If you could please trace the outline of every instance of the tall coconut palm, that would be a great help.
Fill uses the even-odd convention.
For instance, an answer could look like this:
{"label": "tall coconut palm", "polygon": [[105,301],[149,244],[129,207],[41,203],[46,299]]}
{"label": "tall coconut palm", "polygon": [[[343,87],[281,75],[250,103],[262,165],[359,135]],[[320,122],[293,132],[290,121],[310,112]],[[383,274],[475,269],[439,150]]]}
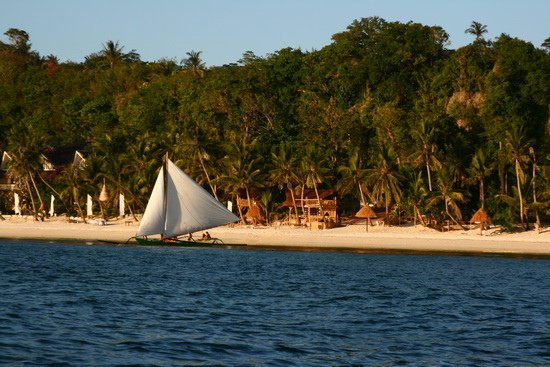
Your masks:
{"label": "tall coconut palm", "polygon": [[428,207],[434,206],[442,202],[444,203],[445,213],[455,224],[459,225],[464,229],[461,223],[459,221],[463,218],[458,203],[465,201],[464,196],[462,193],[454,189],[454,180],[452,174],[448,168],[443,168],[439,173],[437,177],[437,190],[432,198],[428,201]]}
{"label": "tall coconut palm", "polygon": [[493,170],[493,166],[488,162],[485,151],[482,149],[478,149],[474,155],[471,162],[468,172],[471,178],[472,179],[479,183],[479,197],[481,208],[484,208],[485,190],[485,178],[489,176]]}
{"label": "tall coconut palm", "polygon": [[294,185],[299,181],[298,176],[298,161],[292,153],[288,144],[280,143],[278,151],[272,151],[271,156],[271,162],[272,168],[270,171],[270,181],[281,189],[286,186],[286,188],[291,194],[292,201],[296,216],[298,219],[298,213],[294,190]]}
{"label": "tall coconut palm", "polygon": [[354,148],[351,153],[347,165],[342,165],[338,167],[338,171],[341,175],[341,178],[337,184],[338,191],[342,194],[346,194],[352,192],[356,187],[359,193],[359,199],[362,206],[366,203],[365,196],[371,196],[365,191],[364,186],[367,174],[366,169],[362,168],[362,163],[359,154],[359,148]]}
{"label": "tall coconut palm", "polygon": [[417,128],[412,130],[412,135],[416,143],[415,147],[415,151],[411,156],[411,160],[417,164],[421,164],[425,166],[428,180],[428,185],[429,191],[432,191],[432,170],[436,170],[441,168],[441,163],[437,157],[437,147],[434,141],[436,132],[434,128],[429,126],[423,121],[422,121]]}
{"label": "tall coconut palm", "polygon": [[27,126],[21,124],[10,129],[8,136],[8,148],[11,159],[8,169],[8,174],[18,185],[23,191],[27,191],[32,206],[33,214],[36,220],[38,213],[31,188],[32,186],[42,208],[45,207],[35,179],[39,175],[42,168],[42,156],[40,150],[41,142],[39,137]]}
{"label": "tall coconut palm", "polygon": [[304,180],[305,186],[309,188],[314,188],[321,214],[323,209],[318,190],[318,185],[324,181],[329,170],[326,166],[326,160],[322,156],[319,151],[316,151],[314,146],[308,145],[305,150],[305,154],[303,155],[300,163],[301,167],[301,174]]}
{"label": "tall coconut palm", "polygon": [[465,30],[465,33],[474,35],[476,37],[476,41],[481,39],[483,38],[483,34],[487,33],[487,26],[480,23],[476,21],[472,21],[472,22],[469,28]]}
{"label": "tall coconut palm", "polygon": [[119,41],[115,42],[110,40],[103,45],[103,49],[99,53],[99,55],[105,58],[110,68],[114,68],[117,65],[122,62],[130,62],[139,60],[139,55],[133,50],[128,53],[123,52],[124,47],[119,45]]}
{"label": "tall coconut palm", "polygon": [[367,169],[367,181],[371,184],[372,188],[371,191],[377,200],[384,199],[386,222],[389,226],[390,223],[389,218],[390,204],[393,202],[399,202],[402,194],[402,191],[400,183],[400,176],[397,169],[394,164],[395,160],[395,154],[393,148],[386,146],[382,146],[373,163],[375,168]]}
{"label": "tall coconut palm", "polygon": [[211,161],[212,156],[210,152],[212,147],[215,146],[204,129],[197,124],[194,128],[191,134],[175,133],[177,143],[174,147],[174,152],[177,156],[186,157],[189,164],[194,168],[193,166],[197,167],[197,171],[201,171],[204,175],[204,179],[210,187],[213,196],[217,199],[217,190],[212,180],[212,173],[208,163]]}
{"label": "tall coconut palm", "polygon": [[529,147],[531,146],[531,142],[527,139],[523,125],[519,126],[516,126],[511,129],[506,131],[505,136],[505,146],[508,159],[514,165],[518,194],[520,217],[521,226],[528,230],[528,223],[526,220],[525,205],[522,193],[522,189],[521,187],[525,181],[524,165],[529,161]]}
{"label": "tall coconut palm", "polygon": [[193,76],[203,76],[206,69],[206,66],[202,59],[200,55],[201,55],[202,51],[191,51],[186,53],[188,57],[181,60],[184,68],[190,70]]}
{"label": "tall coconut palm", "polygon": [[[256,154],[254,150],[257,145],[256,139],[248,143],[244,137],[239,141],[237,137],[232,137],[230,142],[225,145],[226,155],[223,159],[224,173],[214,180],[222,186],[228,192],[235,195],[239,198],[243,190],[246,196],[249,208],[252,208],[252,202],[250,192],[251,189],[262,187],[263,175],[259,165],[263,158]],[[242,222],[244,223],[242,212],[239,212]]]}
{"label": "tall coconut palm", "polygon": [[535,212],[536,226],[539,234],[541,230],[541,225],[538,206],[537,197],[536,185],[537,177],[537,171],[538,167],[537,162],[535,151],[533,147],[529,147],[529,153],[532,159],[532,183],[533,207]]}
{"label": "tall coconut palm", "polygon": [[426,189],[425,184],[421,172],[412,172],[409,177],[405,180],[406,184],[406,193],[405,197],[406,199],[405,204],[411,208],[412,208],[414,220],[414,224],[416,227],[417,219],[425,226],[426,224],[423,216],[420,210],[425,204],[426,199],[428,196],[428,192]]}

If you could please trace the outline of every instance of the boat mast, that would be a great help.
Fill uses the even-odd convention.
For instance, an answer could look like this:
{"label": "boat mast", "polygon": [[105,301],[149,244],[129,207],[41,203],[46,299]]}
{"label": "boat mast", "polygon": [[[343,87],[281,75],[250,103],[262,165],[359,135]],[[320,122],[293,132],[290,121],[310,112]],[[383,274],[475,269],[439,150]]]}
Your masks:
{"label": "boat mast", "polygon": [[166,231],[167,213],[167,198],[168,176],[167,165],[168,159],[168,153],[167,151],[163,158],[162,171],[163,169],[163,202],[164,222],[163,231],[161,234],[161,239],[163,239]]}

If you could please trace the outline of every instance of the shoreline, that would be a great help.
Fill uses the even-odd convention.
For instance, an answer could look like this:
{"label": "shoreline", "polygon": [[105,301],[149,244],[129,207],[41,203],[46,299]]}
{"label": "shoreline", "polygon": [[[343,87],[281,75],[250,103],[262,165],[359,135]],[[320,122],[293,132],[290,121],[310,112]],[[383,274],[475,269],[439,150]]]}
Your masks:
{"label": "shoreline", "polygon": [[[467,231],[459,230],[440,232],[419,225],[415,227],[411,225],[384,227],[373,226],[366,231],[364,224],[354,224],[325,230],[310,230],[303,227],[293,227],[285,225],[268,227],[260,226],[256,227],[241,225],[217,227],[209,230],[212,236],[221,238],[227,247],[243,244],[252,249],[298,250],[303,251],[340,251],[380,253],[429,254],[486,255],[550,257],[550,228],[544,228],[539,234],[534,230],[516,233],[499,233],[498,228],[493,227],[481,236],[477,226]],[[109,221],[104,225],[77,223],[72,223],[65,217],[49,218],[42,222],[26,217],[16,217],[4,216],[5,220],[0,220],[0,235],[1,239],[67,241],[122,244],[133,238],[138,227],[138,223],[131,220],[119,220]],[[200,233],[196,233],[195,238],[200,237]]]}

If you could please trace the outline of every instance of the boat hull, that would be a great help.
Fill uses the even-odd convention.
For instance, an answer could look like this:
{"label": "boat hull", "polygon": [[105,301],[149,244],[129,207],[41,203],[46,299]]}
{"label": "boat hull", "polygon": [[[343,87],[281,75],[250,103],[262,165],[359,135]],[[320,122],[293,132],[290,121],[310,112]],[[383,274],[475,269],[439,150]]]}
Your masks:
{"label": "boat hull", "polygon": [[135,237],[136,244],[147,246],[164,246],[187,247],[210,247],[219,245],[223,245],[223,241],[216,239],[205,241],[194,241],[174,240],[166,241],[159,239],[148,239],[141,237]]}

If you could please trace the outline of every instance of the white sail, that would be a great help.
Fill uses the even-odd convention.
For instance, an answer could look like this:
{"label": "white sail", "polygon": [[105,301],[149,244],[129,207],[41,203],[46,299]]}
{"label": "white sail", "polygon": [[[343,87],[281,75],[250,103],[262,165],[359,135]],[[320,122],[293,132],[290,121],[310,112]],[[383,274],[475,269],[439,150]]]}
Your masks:
{"label": "white sail", "polygon": [[166,218],[164,207],[164,168],[161,168],[142,219],[140,222],[140,226],[136,236],[140,236],[164,233],[164,229]]}
{"label": "white sail", "polygon": [[167,166],[168,170],[167,193],[166,236],[176,236],[222,225],[232,222],[238,221],[237,217],[229,211],[217,200],[168,159]]}
{"label": "white sail", "polygon": [[[218,226],[232,222],[238,221],[238,218],[211,195],[168,159],[166,164],[167,172],[166,182],[164,184],[163,169],[158,177],[136,236],[161,234],[165,237],[178,236]],[[166,204],[164,204],[163,189],[166,188]]]}

